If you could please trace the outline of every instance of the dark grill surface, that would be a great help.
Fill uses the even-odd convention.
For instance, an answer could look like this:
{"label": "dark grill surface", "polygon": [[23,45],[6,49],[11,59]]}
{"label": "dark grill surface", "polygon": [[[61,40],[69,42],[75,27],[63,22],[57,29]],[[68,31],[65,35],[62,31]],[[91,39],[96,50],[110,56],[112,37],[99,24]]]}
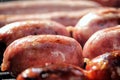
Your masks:
{"label": "dark grill surface", "polygon": [[8,72],[1,72],[0,70],[0,80],[16,80],[15,77],[14,77]]}

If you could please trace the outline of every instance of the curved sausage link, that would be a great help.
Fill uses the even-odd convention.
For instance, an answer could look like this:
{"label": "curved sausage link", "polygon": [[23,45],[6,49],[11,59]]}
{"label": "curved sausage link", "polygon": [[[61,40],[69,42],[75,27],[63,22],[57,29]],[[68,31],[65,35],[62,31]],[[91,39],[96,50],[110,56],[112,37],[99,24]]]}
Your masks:
{"label": "curved sausage link", "polygon": [[73,33],[73,36],[83,47],[86,42],[91,36],[93,34],[97,31],[102,29],[115,26],[120,24],[120,9],[112,8],[107,8],[105,9],[99,9],[94,12],[91,12],[85,15],[80,19],[76,25]]}
{"label": "curved sausage link", "polygon": [[86,67],[87,73],[88,78],[89,76],[89,80],[120,80],[120,50],[118,51],[112,51],[114,52],[105,53],[95,58],[88,62]]}
{"label": "curved sausage link", "polygon": [[116,50],[120,50],[120,42],[119,44],[120,38],[120,25],[117,25],[119,26],[107,28],[102,30],[98,31],[90,37],[84,46],[83,51],[83,56],[87,58],[91,59],[102,54],[107,53],[105,52],[110,52]]}
{"label": "curved sausage link", "polygon": [[65,12],[72,11],[77,11],[89,8],[94,8],[102,6],[98,3],[91,1],[70,1],[66,0],[68,1],[64,1],[58,0],[59,1],[54,0],[50,1],[43,0],[41,1],[33,1],[35,2],[31,1],[19,1],[5,2],[1,2],[0,5],[0,14],[6,14],[4,15],[9,14],[35,14],[40,13],[38,14],[43,13],[55,12],[62,11],[67,11]]}
{"label": "curved sausage link", "polygon": [[5,51],[4,55],[1,69],[3,70],[1,71],[7,71],[11,72],[15,75],[16,75],[27,68],[32,67],[39,67],[51,64],[60,64],[65,63],[70,64],[77,65],[82,67],[83,66],[83,62],[82,49],[80,44],[74,39],[66,36],[58,35],[38,35],[34,36],[29,36],[19,39],[16,40],[9,45]]}
{"label": "curved sausage link", "polygon": [[17,39],[30,35],[36,35],[45,34],[49,34],[60,35],[69,36],[69,34],[64,25],[61,24],[54,21],[48,20],[40,20],[42,21],[38,20],[27,20],[29,21],[24,21],[14,22],[6,25],[1,28],[0,29],[0,63],[1,63],[3,55],[4,52],[7,46],[12,42]]}
{"label": "curved sausage link", "polygon": [[43,80],[43,79],[46,80],[72,80],[70,79],[75,80],[86,80],[86,78],[84,74],[84,71],[80,68],[76,66],[70,65],[52,65],[50,66],[45,67],[43,68],[29,68],[24,71],[20,74],[18,75],[17,80],[28,80],[28,79]]}

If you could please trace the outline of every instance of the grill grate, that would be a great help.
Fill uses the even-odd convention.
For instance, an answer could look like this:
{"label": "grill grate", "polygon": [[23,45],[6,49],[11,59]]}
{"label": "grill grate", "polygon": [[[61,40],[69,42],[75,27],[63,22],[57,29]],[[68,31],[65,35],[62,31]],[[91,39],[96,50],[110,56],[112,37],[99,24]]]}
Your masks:
{"label": "grill grate", "polygon": [[[16,80],[16,78],[12,76],[9,72],[2,72],[1,69],[1,65],[0,68],[0,80]],[[0,65],[2,62],[2,58],[0,54]]]}
{"label": "grill grate", "polygon": [[0,71],[0,80],[16,80],[15,77],[14,77],[8,72],[4,72]]}

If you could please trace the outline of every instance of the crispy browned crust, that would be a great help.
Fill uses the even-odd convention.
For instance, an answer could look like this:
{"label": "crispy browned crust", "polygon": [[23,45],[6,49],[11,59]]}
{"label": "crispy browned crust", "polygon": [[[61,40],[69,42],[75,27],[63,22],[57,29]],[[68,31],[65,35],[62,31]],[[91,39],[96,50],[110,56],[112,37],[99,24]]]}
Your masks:
{"label": "crispy browned crust", "polygon": [[77,65],[82,67],[83,65],[82,49],[79,43],[74,39],[69,37],[57,35],[37,35],[35,36],[30,36],[15,40],[15,41],[8,46],[4,54],[4,56],[2,66],[2,71],[9,71],[16,75],[27,68],[34,66],[36,67],[48,65],[53,64],[58,64],[65,63],[70,64]]}

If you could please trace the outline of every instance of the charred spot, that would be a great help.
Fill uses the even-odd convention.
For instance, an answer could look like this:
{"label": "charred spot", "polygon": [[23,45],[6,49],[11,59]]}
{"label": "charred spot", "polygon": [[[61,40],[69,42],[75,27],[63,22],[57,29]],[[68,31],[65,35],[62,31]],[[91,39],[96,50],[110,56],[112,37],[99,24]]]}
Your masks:
{"label": "charred spot", "polygon": [[120,1],[118,0],[117,0],[114,6],[118,8],[120,7]]}
{"label": "charred spot", "polygon": [[57,38],[56,42],[60,42],[59,38],[58,40]]}
{"label": "charred spot", "polygon": [[25,80],[36,80],[36,78],[25,78]]}
{"label": "charred spot", "polygon": [[98,22],[99,26],[99,27],[103,27],[107,22],[108,21],[102,20]]}
{"label": "charred spot", "polygon": [[39,27],[35,27],[35,29],[39,29]]}
{"label": "charred spot", "polygon": [[117,22],[118,20],[118,24],[120,24],[120,18],[118,18]]}
{"label": "charred spot", "polygon": [[107,58],[107,60],[110,62],[108,63],[110,67],[120,67],[120,56],[118,52],[116,52],[109,54],[109,56]]}
{"label": "charred spot", "polygon": [[48,76],[48,74],[52,73],[49,71],[44,71],[40,73],[41,80],[42,79],[49,77]]}
{"label": "charred spot", "polygon": [[59,35],[57,34],[59,33],[55,32],[56,35]]}
{"label": "charred spot", "polygon": [[35,33],[34,31],[33,35],[37,35],[36,31]]}
{"label": "charred spot", "polygon": [[34,27],[34,28],[33,32],[34,30],[33,35],[37,35],[40,28],[41,27]]}
{"label": "charred spot", "polygon": [[104,23],[100,23],[99,26],[102,27],[106,24]]}
{"label": "charred spot", "polygon": [[115,60],[111,60],[110,64],[111,62],[111,66],[115,67],[113,66],[119,66],[120,68],[120,57],[118,58],[113,59]]}
{"label": "charred spot", "polygon": [[85,69],[87,64],[88,63],[84,62],[83,67],[83,69]]}

